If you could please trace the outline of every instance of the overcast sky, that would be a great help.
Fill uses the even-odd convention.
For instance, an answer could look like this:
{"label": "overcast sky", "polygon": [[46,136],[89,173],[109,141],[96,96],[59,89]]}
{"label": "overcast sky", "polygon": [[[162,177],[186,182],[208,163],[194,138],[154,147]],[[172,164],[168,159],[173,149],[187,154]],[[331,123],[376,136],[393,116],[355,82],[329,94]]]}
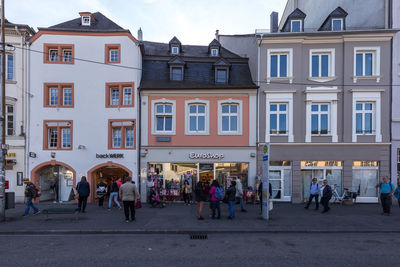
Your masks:
{"label": "overcast sky", "polygon": [[184,44],[207,44],[214,38],[216,28],[223,34],[233,34],[254,33],[254,29],[264,29],[269,28],[269,16],[272,11],[278,11],[280,18],[287,0],[5,0],[5,16],[10,22],[21,24],[28,24],[37,31],[37,27],[46,27],[79,17],[79,12],[85,11],[94,12],[99,11],[122,27],[130,30],[133,35],[137,37],[137,30],[141,27],[143,31],[144,40],[167,42],[175,35]]}

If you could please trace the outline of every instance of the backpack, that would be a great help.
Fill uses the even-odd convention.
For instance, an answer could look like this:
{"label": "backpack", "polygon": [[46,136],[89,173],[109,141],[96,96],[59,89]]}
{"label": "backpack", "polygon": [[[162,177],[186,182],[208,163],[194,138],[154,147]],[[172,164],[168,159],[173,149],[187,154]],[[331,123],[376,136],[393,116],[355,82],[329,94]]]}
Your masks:
{"label": "backpack", "polygon": [[220,187],[216,187],[214,194],[214,197],[219,200],[223,199],[224,197],[223,189]]}
{"label": "backpack", "polygon": [[107,187],[103,185],[101,185],[97,188],[96,192],[99,194],[105,194],[107,191]]}

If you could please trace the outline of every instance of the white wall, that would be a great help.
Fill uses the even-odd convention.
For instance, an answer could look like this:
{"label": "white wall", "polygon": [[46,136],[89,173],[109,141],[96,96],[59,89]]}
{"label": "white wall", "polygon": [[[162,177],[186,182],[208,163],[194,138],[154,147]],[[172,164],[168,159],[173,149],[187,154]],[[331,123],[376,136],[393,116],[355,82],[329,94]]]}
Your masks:
{"label": "white wall", "polygon": [[[140,71],[132,68],[141,68],[141,55],[138,46],[126,36],[91,36],[43,35],[31,44],[30,103],[30,129],[29,152],[36,152],[37,158],[29,158],[29,172],[39,164],[52,160],[50,151],[43,151],[43,120],[73,120],[73,151],[56,151],[55,160],[63,162],[74,168],[79,179],[80,174],[87,175],[88,170],[99,164],[111,161],[123,165],[132,171],[134,180],[137,180],[137,150],[108,150],[108,119],[136,119],[136,138],[138,137],[139,121],[137,115],[138,96],[137,91],[140,81]],[[45,82],[64,83],[74,83],[74,108],[43,108],[43,86]],[[135,82],[135,108],[105,108],[105,86],[106,82]],[[34,51],[43,51],[43,43],[74,44],[74,54],[75,60],[74,64],[43,64],[43,54]],[[110,65],[91,63],[78,60],[83,59],[104,63],[105,57],[105,44],[121,44],[121,61],[119,65],[131,68],[123,68]],[[96,153],[124,153],[124,159],[96,159]],[[83,145],[87,148],[78,150],[78,145]]]}

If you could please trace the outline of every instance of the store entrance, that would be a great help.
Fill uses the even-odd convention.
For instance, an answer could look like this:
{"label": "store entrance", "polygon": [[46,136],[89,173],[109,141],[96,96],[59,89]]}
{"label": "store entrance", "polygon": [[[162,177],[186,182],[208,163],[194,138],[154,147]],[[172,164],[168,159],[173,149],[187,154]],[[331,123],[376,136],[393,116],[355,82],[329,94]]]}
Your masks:
{"label": "store entrance", "polygon": [[202,163],[200,163],[199,166],[199,177],[202,182],[211,184],[214,179],[214,164]]}
{"label": "store entrance", "polygon": [[42,168],[39,172],[40,189],[41,191],[40,201],[66,202],[69,201],[69,197],[74,183],[74,176],[72,171],[65,167],[60,165],[51,165]]}
{"label": "store entrance", "polygon": [[[106,166],[108,167],[103,167],[96,170],[92,173],[93,181],[92,185],[91,192],[93,192],[94,200],[97,201],[98,199],[96,195],[96,189],[98,184],[102,181],[109,187],[114,179],[118,179],[120,178],[122,183],[124,183],[127,176],[129,176],[129,173],[123,169],[118,167],[110,166]],[[106,198],[107,200],[108,198],[109,192],[108,191]]]}

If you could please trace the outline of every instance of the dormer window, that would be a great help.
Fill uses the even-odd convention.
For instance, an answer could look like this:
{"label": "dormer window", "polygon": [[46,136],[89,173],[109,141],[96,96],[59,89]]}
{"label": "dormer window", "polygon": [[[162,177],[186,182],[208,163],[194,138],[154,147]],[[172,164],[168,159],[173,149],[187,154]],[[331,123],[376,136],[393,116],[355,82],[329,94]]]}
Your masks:
{"label": "dormer window", "polygon": [[171,67],[171,80],[174,81],[182,81],[183,79],[183,67]]}
{"label": "dormer window", "polygon": [[172,48],[171,53],[176,55],[179,54],[179,47],[177,46],[172,46]]}
{"label": "dormer window", "polygon": [[300,20],[291,20],[291,32],[301,32],[302,30],[302,21]]}
{"label": "dormer window", "polygon": [[82,25],[85,26],[90,26],[91,22],[91,20],[90,16],[82,16]]}
{"label": "dormer window", "polygon": [[214,48],[215,49],[211,49],[211,56],[218,56],[218,49]]}
{"label": "dormer window", "polygon": [[332,19],[332,31],[342,31],[343,29],[343,19],[339,18],[341,19]]}
{"label": "dormer window", "polygon": [[217,68],[216,71],[216,83],[227,83],[227,76],[228,72],[226,68]]}

